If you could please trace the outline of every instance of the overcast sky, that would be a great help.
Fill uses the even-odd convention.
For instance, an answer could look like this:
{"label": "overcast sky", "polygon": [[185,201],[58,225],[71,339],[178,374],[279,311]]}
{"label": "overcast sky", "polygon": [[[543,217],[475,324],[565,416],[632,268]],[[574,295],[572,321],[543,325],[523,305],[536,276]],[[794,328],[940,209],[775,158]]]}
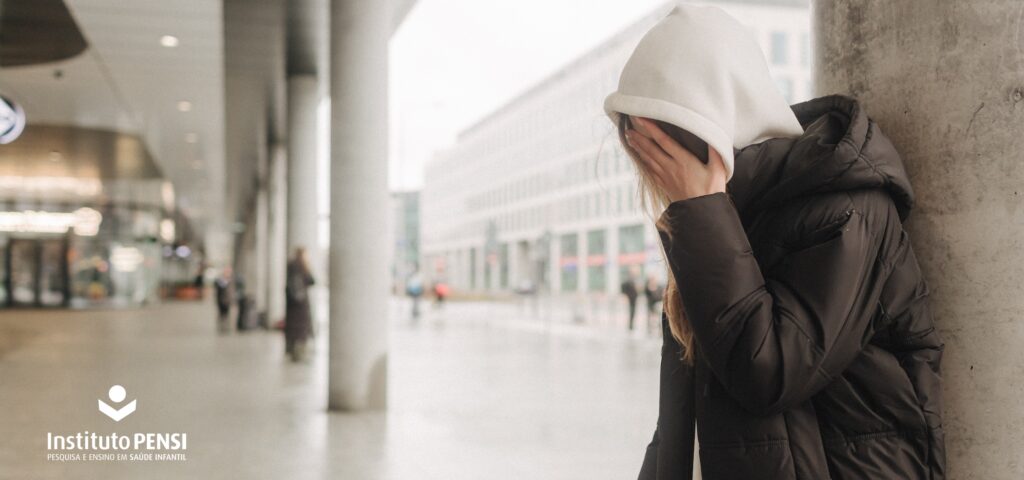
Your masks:
{"label": "overcast sky", "polygon": [[390,184],[392,189],[418,189],[422,183],[422,165],[438,147],[450,144],[458,132],[544,78],[667,1],[657,0],[419,0],[391,41],[390,75],[391,117],[391,155]]}

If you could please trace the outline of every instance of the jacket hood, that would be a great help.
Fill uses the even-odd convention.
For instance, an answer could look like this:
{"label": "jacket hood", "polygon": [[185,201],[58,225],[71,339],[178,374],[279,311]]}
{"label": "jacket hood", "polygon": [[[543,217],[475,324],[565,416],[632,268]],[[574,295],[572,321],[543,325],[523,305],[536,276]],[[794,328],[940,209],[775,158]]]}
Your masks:
{"label": "jacket hood", "polygon": [[718,7],[678,4],[642,37],[621,71],[617,90],[606,97],[603,109],[613,123],[618,124],[621,114],[650,118],[666,122],[693,133],[720,153],[727,171],[727,180],[734,172],[733,150],[772,138],[797,136],[803,133],[799,123],[773,80],[760,46],[748,28]]}
{"label": "jacket hood", "polygon": [[734,151],[735,173],[726,186],[738,210],[745,219],[756,211],[780,204],[795,197],[820,193],[868,188],[883,188],[891,195],[902,221],[906,219],[914,204],[914,194],[901,158],[893,145],[855,99],[840,95],[830,95],[792,105],[791,108],[805,132],[796,138],[774,138]]}

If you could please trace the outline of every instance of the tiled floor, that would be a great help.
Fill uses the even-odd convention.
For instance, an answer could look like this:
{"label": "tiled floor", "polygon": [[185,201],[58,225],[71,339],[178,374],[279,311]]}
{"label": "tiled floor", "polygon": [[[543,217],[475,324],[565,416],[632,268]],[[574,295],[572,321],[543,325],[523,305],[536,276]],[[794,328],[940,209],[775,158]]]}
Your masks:
{"label": "tiled floor", "polygon": [[[284,362],[279,334],[264,332],[217,334],[210,304],[167,304],[139,310],[71,312],[63,311],[7,311],[0,314],[0,479],[72,478],[221,479],[472,479],[634,479],[656,420],[659,339],[632,337],[609,330],[562,325],[550,327],[521,318],[511,311],[492,316],[484,305],[450,305],[444,315],[433,311],[416,326],[404,319],[404,306],[393,305],[388,411],[384,413],[342,414],[325,412],[326,370],[322,343],[309,365]],[[186,461],[98,461],[64,462],[47,460],[47,433],[70,435],[84,431],[100,433],[187,432]],[[139,409],[118,424],[98,412],[97,403],[114,383],[123,385]]]}

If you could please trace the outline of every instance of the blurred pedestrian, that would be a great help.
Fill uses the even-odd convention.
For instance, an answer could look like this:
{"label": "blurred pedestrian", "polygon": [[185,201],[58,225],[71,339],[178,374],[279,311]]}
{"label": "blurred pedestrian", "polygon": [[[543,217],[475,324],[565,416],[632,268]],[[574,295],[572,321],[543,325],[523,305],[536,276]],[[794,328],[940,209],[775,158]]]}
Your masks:
{"label": "blurred pedestrian", "polygon": [[626,296],[628,303],[628,324],[630,332],[634,330],[635,312],[639,294],[638,281],[638,272],[635,265],[628,270],[627,278],[622,283],[620,289],[621,293]]}
{"label": "blurred pedestrian", "polygon": [[442,278],[438,278],[433,284],[432,290],[435,297],[435,308],[441,309],[444,305],[444,301],[450,295],[450,288],[447,282]]}
{"label": "blurred pedestrian", "polygon": [[200,291],[200,296],[202,296],[202,291],[205,286],[205,281],[204,277],[208,266],[205,260],[204,260],[199,263],[193,280],[193,286]]}
{"label": "blurred pedestrian", "polygon": [[418,320],[420,313],[420,299],[424,292],[424,283],[422,275],[419,271],[418,265],[414,264],[412,273],[408,277],[406,281],[406,294],[411,298],[412,304],[412,320]]}
{"label": "blurred pedestrian", "polygon": [[234,299],[235,292],[234,289],[233,272],[231,267],[224,267],[222,274],[215,279],[214,284],[216,296],[216,304],[218,312],[218,330],[225,333],[229,328],[228,318]]}
{"label": "blurred pedestrian", "polygon": [[308,289],[315,283],[309,268],[304,247],[298,247],[287,266],[286,281],[286,312],[284,328],[284,332],[286,343],[286,353],[294,362],[305,360],[307,339],[312,335],[312,320]]}
{"label": "blurred pedestrian", "polygon": [[234,298],[238,307],[236,323],[236,331],[244,331],[248,329],[250,325],[249,317],[251,317],[252,303],[247,294],[246,287],[246,283],[244,277],[236,272],[233,279],[234,291]]}
{"label": "blurred pedestrian", "polygon": [[664,289],[660,281],[656,275],[650,273],[644,286],[644,293],[646,298],[647,308],[646,324],[648,330],[653,330],[660,331],[660,314],[657,309],[662,301],[664,293]]}

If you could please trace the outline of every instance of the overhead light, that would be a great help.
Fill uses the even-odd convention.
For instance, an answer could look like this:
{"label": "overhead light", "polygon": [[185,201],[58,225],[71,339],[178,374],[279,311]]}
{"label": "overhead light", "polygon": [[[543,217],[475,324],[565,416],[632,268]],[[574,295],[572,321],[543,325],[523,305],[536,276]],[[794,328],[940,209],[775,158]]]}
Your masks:
{"label": "overhead light", "polygon": [[166,47],[171,48],[178,46],[180,40],[176,37],[171,35],[165,35],[160,38],[160,42],[162,46]]}
{"label": "overhead light", "polygon": [[175,253],[178,257],[182,258],[186,258],[190,255],[192,251],[188,246],[184,245],[180,245],[175,249]]}
{"label": "overhead light", "polygon": [[198,134],[190,132],[191,133],[186,133],[184,138],[187,143],[196,143],[198,140]]}
{"label": "overhead light", "polygon": [[177,107],[179,111],[183,112],[187,112],[191,111],[192,107],[192,103],[188,101],[183,100],[178,102]]}

